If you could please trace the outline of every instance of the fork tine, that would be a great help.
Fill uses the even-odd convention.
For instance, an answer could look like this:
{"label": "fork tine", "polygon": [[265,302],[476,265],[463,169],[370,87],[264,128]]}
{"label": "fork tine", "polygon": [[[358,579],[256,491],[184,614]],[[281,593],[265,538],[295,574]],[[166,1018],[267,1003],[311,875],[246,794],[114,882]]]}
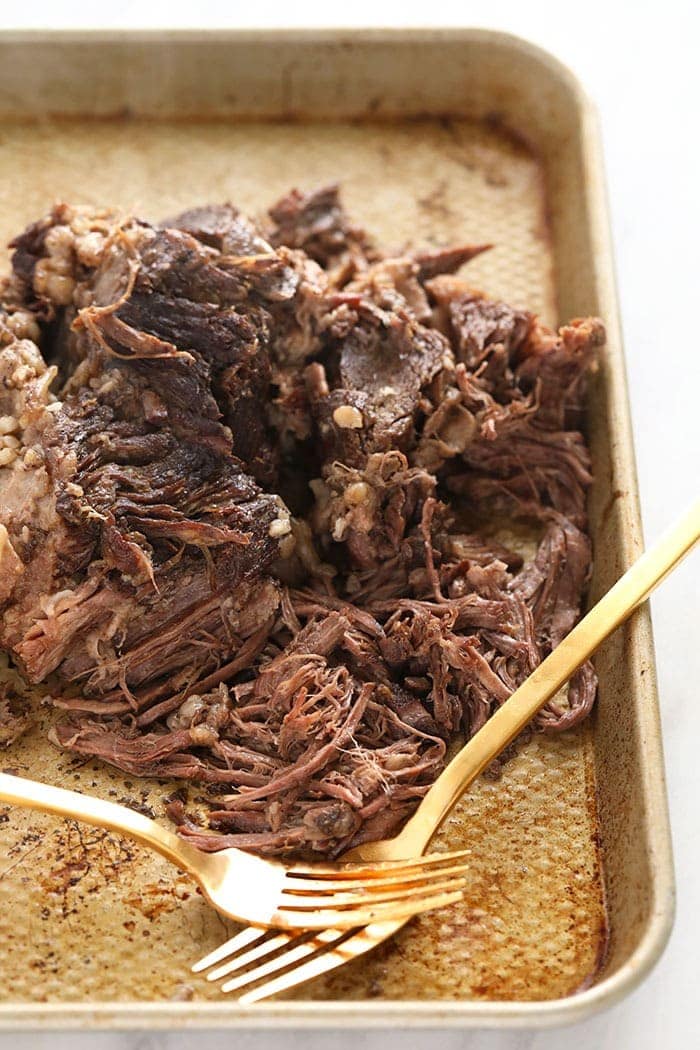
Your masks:
{"label": "fork tine", "polygon": [[373,948],[400,927],[404,923],[386,923],[358,929],[340,943],[331,943],[310,960],[240,996],[238,1001],[243,1005],[249,1005],[292,988],[356,958]]}
{"label": "fork tine", "polygon": [[280,908],[273,915],[271,923],[275,925],[279,924],[286,928],[315,930],[335,926],[349,928],[409,917],[456,902],[463,897],[463,889],[459,891],[432,896],[424,896],[400,903],[392,902],[348,910],[313,910],[309,912]]}
{"label": "fork tine", "polygon": [[249,926],[198,961],[191,967],[191,972],[199,973],[225,958],[240,951],[245,947],[265,936],[268,932],[267,928]]}
{"label": "fork tine", "polygon": [[[280,931],[275,938],[268,937],[270,929],[250,926],[195,963],[191,968],[193,973],[199,973],[235,956],[235,960],[226,962],[225,967],[221,967],[207,975],[208,980],[217,980],[248,965],[255,960],[291,944],[295,945],[299,938],[297,934]],[[307,896],[293,899],[296,905],[298,899],[307,907],[316,907],[315,899]],[[442,891],[453,883],[434,883],[429,887],[431,891]],[[343,896],[337,895],[321,899],[322,905],[331,900],[335,903],[343,904]],[[349,894],[344,897],[352,903],[363,899]],[[386,895],[372,895],[372,902],[386,899]],[[241,954],[243,949],[249,946],[253,946],[254,951]],[[325,930],[320,930],[315,939],[323,937]],[[328,882],[326,886],[331,889],[334,883]],[[359,881],[359,886],[364,887],[365,883]],[[461,880],[454,885],[463,885]]]}
{"label": "fork tine", "polygon": [[372,907],[376,904],[402,900],[419,900],[428,894],[433,895],[444,892],[456,891],[465,887],[466,881],[465,877],[451,878],[453,879],[431,881],[410,887],[382,889],[375,893],[371,887],[363,887],[363,891],[345,893],[341,892],[334,892],[327,895],[304,895],[282,892],[279,899],[279,907],[283,907],[287,910],[298,910],[303,913],[306,909],[327,908],[357,907],[361,905],[368,905]]}
{"label": "fork tine", "polygon": [[290,867],[286,873],[290,876],[302,878],[316,879],[333,878],[342,881],[347,871],[347,878],[372,878],[409,872],[414,869],[432,868],[449,861],[454,861],[471,856],[472,850],[466,849],[442,853],[436,853],[398,861],[394,860],[374,862],[367,862],[366,867],[360,862],[349,862],[345,865],[341,863],[325,866],[313,864],[313,868],[296,865]]}
{"label": "fork tine", "polygon": [[397,870],[394,874],[383,877],[379,876],[372,879],[369,887],[367,878],[351,878],[334,880],[330,878],[315,879],[311,878],[302,879],[295,876],[288,876],[284,884],[284,892],[292,891],[297,892],[327,892],[339,890],[370,889],[374,891],[375,887],[397,885],[408,885],[422,882],[439,877],[444,878],[451,875],[468,874],[472,865],[467,863],[454,865],[426,870],[417,870],[406,874]]}
{"label": "fork tine", "polygon": [[320,936],[320,931],[312,935],[311,931],[301,930],[296,933],[290,932],[283,932],[265,942],[263,948],[258,955],[252,958],[246,953],[224,963],[206,975],[209,982],[220,980],[230,974],[235,973],[247,967],[256,960],[284,949],[286,953],[293,950],[302,943],[306,943],[311,936]]}
{"label": "fork tine", "polygon": [[239,955],[233,960],[221,966],[207,974],[207,981],[213,981],[217,980],[238,968],[242,968],[259,959],[287,945],[294,935],[281,931],[264,942],[256,945],[248,951]]}
{"label": "fork tine", "polygon": [[288,967],[306,957],[316,953],[324,947],[328,947],[348,936],[348,930],[321,930],[316,936],[284,952],[276,958],[224,983],[221,987],[222,992],[227,993],[260,980]]}

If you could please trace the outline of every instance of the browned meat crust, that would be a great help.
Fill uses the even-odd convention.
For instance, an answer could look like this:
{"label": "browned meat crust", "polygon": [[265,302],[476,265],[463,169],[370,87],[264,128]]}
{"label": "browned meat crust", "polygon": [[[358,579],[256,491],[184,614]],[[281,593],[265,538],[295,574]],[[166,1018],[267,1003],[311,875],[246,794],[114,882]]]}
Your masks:
{"label": "browned meat crust", "polygon": [[[352,844],[393,833],[433,782],[454,734],[472,735],[576,623],[592,557],[585,529],[590,462],[582,427],[586,382],[605,332],[597,319],[576,320],[555,334],[526,312],[486,298],[453,274],[486,246],[462,246],[385,256],[346,216],[334,186],[307,194],[293,191],[271,209],[267,234],[230,205],[195,208],[157,227],[115,212],[58,207],[14,240],[13,273],[1,291],[0,336],[0,644],[34,683],[54,674],[80,691],[54,687],[54,703],[67,713],[52,732],[57,745],[106,760],[131,774],[182,779],[201,785],[205,810],[171,804],[182,833],[207,850],[235,845],[267,852],[307,851],[337,854]],[[536,721],[545,730],[565,729],[587,715],[595,699],[596,675],[588,664],[572,680],[566,701],[549,704]],[[535,557],[528,561],[492,538],[490,525],[505,519],[534,521],[542,533]],[[0,707],[6,740],[21,728],[26,712],[5,696]]]}

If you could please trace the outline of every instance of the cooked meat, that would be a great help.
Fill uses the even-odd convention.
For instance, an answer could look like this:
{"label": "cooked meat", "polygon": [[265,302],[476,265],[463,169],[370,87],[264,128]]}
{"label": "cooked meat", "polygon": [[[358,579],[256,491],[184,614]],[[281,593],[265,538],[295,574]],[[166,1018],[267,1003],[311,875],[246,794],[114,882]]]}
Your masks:
{"label": "cooked meat", "polygon": [[435,478],[420,468],[410,468],[405,456],[398,451],[372,453],[361,467],[352,467],[335,459],[324,469],[324,478],[312,482],[316,503],[311,520],[318,544],[328,557],[333,557],[333,548],[341,543],[351,566],[356,570],[375,569],[398,553],[425,500],[435,489]]}
{"label": "cooked meat", "polygon": [[[459,279],[438,277],[427,285],[428,291],[434,304],[435,320],[451,341],[457,360],[465,364],[470,371],[476,371],[487,359],[502,358],[508,363],[511,357],[522,345],[534,323],[534,317],[524,312],[515,310],[505,303],[490,300],[462,283]],[[483,382],[483,369],[480,377]]]}
{"label": "cooked meat", "polygon": [[420,411],[420,392],[441,369],[448,347],[439,334],[418,324],[408,315],[389,325],[369,313],[354,325],[352,330],[338,341],[337,356],[331,354],[326,370],[329,381],[329,395],[312,404],[328,461],[341,459],[349,465],[360,465],[373,452],[406,451],[414,441],[415,427]]}
{"label": "cooked meat", "polygon": [[[487,246],[466,245],[385,255],[346,217],[335,186],[304,194],[294,190],[270,209],[271,227],[262,230],[231,205],[196,207],[157,226],[114,212],[58,206],[14,240],[13,271],[0,288],[0,644],[32,683],[47,680],[61,718],[50,733],[56,744],[138,775],[181,779],[201,785],[200,810],[174,802],[169,809],[182,834],[205,850],[234,845],[267,853],[304,852],[337,855],[351,845],[394,833],[435,779],[455,734],[473,735],[576,623],[591,566],[585,507],[591,467],[582,428],[587,377],[604,336],[599,320],[574,321],[555,334],[530,314],[475,292],[455,272]],[[585,717],[595,700],[596,674],[588,663],[535,721],[543,731],[566,729]],[[0,742],[10,742],[31,719],[20,690],[0,694]],[[527,560],[496,538],[498,526],[524,522],[541,532],[535,556]]]}
{"label": "cooked meat", "polygon": [[586,379],[604,339],[603,325],[596,319],[576,320],[555,334],[534,318],[473,293],[452,277],[429,282],[429,290],[440,311],[448,311],[450,339],[458,362],[453,375],[443,376],[433,401],[435,409],[423,430],[413,461],[437,472],[446,468],[448,489],[478,506],[488,505],[507,514],[527,513],[542,519],[553,509],[584,528],[586,491],[591,481],[589,456],[584,437],[577,428],[581,420]]}
{"label": "cooked meat", "polygon": [[340,256],[351,259],[355,267],[361,268],[374,253],[371,243],[364,232],[351,224],[340,202],[337,185],[330,185],[305,194],[295,188],[269,209],[269,216],[273,224],[270,233],[270,240],[273,245],[299,249],[326,269],[332,264],[337,263]]}
{"label": "cooked meat", "polygon": [[269,255],[271,249],[268,243],[250,220],[230,203],[218,206],[206,206],[190,209],[162,223],[163,228],[182,230],[226,256],[234,257],[249,257],[259,255]]}
{"label": "cooked meat", "polygon": [[[276,851],[301,846],[326,853],[342,851],[352,840],[374,808],[389,795],[401,815],[407,815],[437,774],[446,749],[442,739],[416,726],[421,716],[409,710],[410,723],[402,717],[390,687],[356,678],[343,661],[345,631],[363,632],[365,625],[331,610],[323,621],[310,620],[294,641],[274,659],[263,664],[254,684],[228,690],[224,684],[205,696],[190,695],[170,719],[167,732],[137,735],[124,724],[69,722],[58,727],[56,741],[79,752],[98,755],[132,773],[185,778],[226,785],[229,793],[217,794],[209,820],[210,826],[225,833],[212,841],[215,848],[231,845]],[[211,837],[186,824],[182,830],[204,848],[211,848]]]}
{"label": "cooked meat", "polygon": [[29,729],[33,720],[30,700],[21,694],[11,682],[0,682],[0,747],[7,747],[11,745]]}
{"label": "cooked meat", "polygon": [[[55,398],[48,390],[57,368],[47,368],[34,344],[18,341],[0,350],[0,368],[5,377],[2,416],[15,420],[15,457],[0,474],[5,535],[3,559],[17,578],[3,616],[0,638],[34,682],[54,671],[67,680],[81,681],[86,696],[97,696],[119,685],[130,698],[131,688],[186,668],[195,679],[218,665],[275,610],[279,591],[265,571],[289,541],[289,514],[277,495],[263,493],[249,474],[225,420],[234,415],[216,380],[238,361],[255,362],[265,324],[264,307],[247,303],[254,280],[216,265],[215,254],[187,235],[118,220],[89,260],[79,261],[84,214],[58,207],[41,234],[17,239],[16,274],[28,306],[44,297],[36,316],[56,318],[60,310],[77,310],[70,337],[72,359],[78,362]],[[72,264],[72,305],[58,301],[63,288],[44,278],[56,243],[61,247],[62,271]]]}

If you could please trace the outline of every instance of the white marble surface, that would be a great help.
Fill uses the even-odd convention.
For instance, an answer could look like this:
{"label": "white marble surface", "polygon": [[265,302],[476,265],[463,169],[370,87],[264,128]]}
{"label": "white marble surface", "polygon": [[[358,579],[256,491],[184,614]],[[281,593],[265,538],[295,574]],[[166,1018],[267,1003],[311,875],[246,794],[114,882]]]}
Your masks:
{"label": "white marble surface", "polygon": [[[697,111],[700,100],[700,6],[696,0],[591,0],[579,5],[566,0],[473,0],[469,3],[416,4],[406,0],[358,0],[334,8],[326,2],[258,0],[239,12],[237,0],[154,3],[135,2],[79,3],[36,0],[30,7],[1,5],[0,27],[58,26],[355,25],[485,25],[510,30],[548,47],[576,70],[601,108],[645,529],[649,541],[689,503],[700,482],[700,348],[695,310],[700,299],[698,253],[700,237],[700,152]],[[583,1024],[555,1031],[459,1032],[288,1032],[9,1034],[0,1037],[1,1048],[44,1050],[182,1050],[195,1044],[203,1050],[277,1048],[317,1050],[330,1044],[340,1050],[400,1050],[409,1038],[412,1046],[440,1045],[445,1050],[551,1050],[564,1046],[572,1050],[659,1050],[700,1045],[698,989],[698,945],[700,941],[700,828],[698,823],[700,711],[695,684],[700,680],[700,557],[696,554],[652,601],[678,884],[678,915],[670,946],[651,977],[621,1005]]]}

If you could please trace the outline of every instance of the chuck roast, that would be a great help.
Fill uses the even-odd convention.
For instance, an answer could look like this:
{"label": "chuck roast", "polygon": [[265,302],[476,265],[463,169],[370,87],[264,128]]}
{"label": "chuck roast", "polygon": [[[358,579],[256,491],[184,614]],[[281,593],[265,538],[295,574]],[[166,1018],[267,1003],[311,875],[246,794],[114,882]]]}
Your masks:
{"label": "chuck roast", "polygon": [[[0,644],[29,682],[44,682],[60,715],[50,734],[56,745],[109,762],[132,775],[182,779],[197,785],[199,808],[175,798],[169,808],[182,833],[205,850],[234,845],[261,851],[338,854],[351,845],[394,833],[438,775],[453,736],[473,734],[576,623],[591,567],[585,503],[592,470],[583,431],[586,384],[605,334],[598,319],[576,320],[554,333],[530,313],[479,294],[456,273],[484,244],[384,253],[345,213],[335,186],[304,194],[295,189],[270,209],[268,225],[258,226],[230,205],[196,207],[157,226],[114,211],[57,206],[13,241],[13,268],[0,294]],[[591,710],[597,687],[590,663],[536,719],[536,727],[551,732],[573,726]],[[32,719],[23,694],[2,690],[0,743],[10,743]],[[498,534],[526,522],[539,536],[535,555],[526,560]]]}

